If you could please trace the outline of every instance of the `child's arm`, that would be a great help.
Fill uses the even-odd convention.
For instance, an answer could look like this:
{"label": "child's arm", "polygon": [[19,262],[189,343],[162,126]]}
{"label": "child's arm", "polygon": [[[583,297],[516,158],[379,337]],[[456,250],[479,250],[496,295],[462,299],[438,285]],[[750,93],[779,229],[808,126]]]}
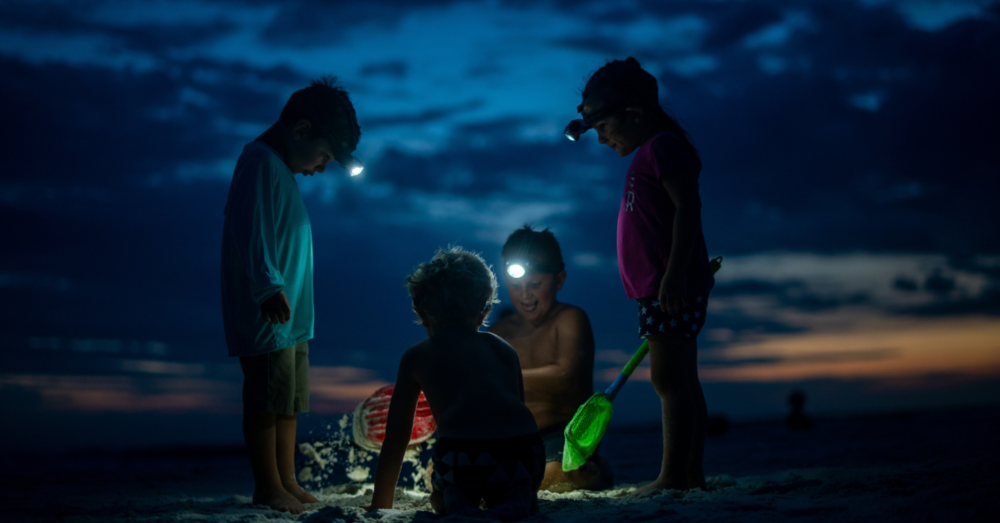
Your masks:
{"label": "child's arm", "polygon": [[421,390],[419,383],[414,379],[410,363],[413,358],[409,350],[402,357],[387,417],[385,437],[377,464],[372,502],[368,509],[392,508],[395,489],[406,448],[409,443],[416,406]]}
{"label": "child's arm", "polygon": [[658,298],[661,310],[670,313],[677,313],[686,309],[686,273],[702,229],[701,218],[701,202],[698,190],[698,183],[695,175],[689,173],[675,177],[661,177],[661,183],[667,191],[676,208],[673,224],[671,251],[666,272],[661,282]]}
{"label": "child's arm", "polygon": [[230,192],[228,214],[236,251],[249,280],[253,299],[261,307],[264,319],[277,324],[289,320],[290,308],[283,293],[284,280],[277,267],[279,234],[275,227],[276,213],[273,190],[274,174],[272,167],[261,158],[244,166],[235,178]]}

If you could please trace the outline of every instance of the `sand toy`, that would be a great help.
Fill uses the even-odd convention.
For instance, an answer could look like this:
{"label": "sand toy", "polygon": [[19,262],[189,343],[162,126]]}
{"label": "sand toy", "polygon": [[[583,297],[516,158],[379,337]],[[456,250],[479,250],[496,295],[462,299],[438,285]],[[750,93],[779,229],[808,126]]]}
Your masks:
{"label": "sand toy", "polygon": [[564,431],[565,439],[562,466],[564,471],[575,470],[582,466],[598,446],[610,422],[613,412],[613,401],[618,392],[648,352],[648,341],[644,340],[642,344],[607,390],[595,394],[582,405],[578,409]]}
{"label": "sand toy", "polygon": [[[354,413],[352,428],[354,442],[359,446],[368,450],[379,451],[384,441],[388,410],[395,384],[390,384],[377,390],[357,406]],[[436,429],[436,423],[422,391],[417,403],[409,445],[413,445],[425,441],[430,438]]]}

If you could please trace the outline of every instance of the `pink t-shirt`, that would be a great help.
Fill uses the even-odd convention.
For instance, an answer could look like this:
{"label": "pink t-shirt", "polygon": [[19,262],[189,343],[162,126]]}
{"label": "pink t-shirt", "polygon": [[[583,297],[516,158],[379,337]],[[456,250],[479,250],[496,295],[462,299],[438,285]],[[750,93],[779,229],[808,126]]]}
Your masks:
{"label": "pink t-shirt", "polygon": [[[617,250],[620,274],[628,299],[634,299],[658,296],[661,279],[665,273],[671,250],[673,224],[676,208],[661,182],[661,178],[693,177],[696,183],[698,177],[693,160],[678,136],[670,132],[662,132],[647,140],[636,152],[627,174],[618,217],[617,236]],[[714,283],[703,234],[698,238],[687,273],[687,291],[690,296],[707,295]]]}

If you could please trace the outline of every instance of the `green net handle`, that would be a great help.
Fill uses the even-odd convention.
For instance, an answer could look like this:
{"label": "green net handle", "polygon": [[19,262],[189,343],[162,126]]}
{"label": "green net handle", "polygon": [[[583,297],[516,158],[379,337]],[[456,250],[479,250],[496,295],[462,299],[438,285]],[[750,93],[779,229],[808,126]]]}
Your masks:
{"label": "green net handle", "polygon": [[619,391],[631,374],[644,358],[648,352],[648,340],[644,340],[642,344],[623,369],[610,386],[605,392],[611,401],[614,399]]}
{"label": "green net handle", "polygon": [[644,340],[642,344],[625,366],[621,372],[621,374],[626,379],[630,376],[646,356],[649,350],[648,344],[648,340]]}

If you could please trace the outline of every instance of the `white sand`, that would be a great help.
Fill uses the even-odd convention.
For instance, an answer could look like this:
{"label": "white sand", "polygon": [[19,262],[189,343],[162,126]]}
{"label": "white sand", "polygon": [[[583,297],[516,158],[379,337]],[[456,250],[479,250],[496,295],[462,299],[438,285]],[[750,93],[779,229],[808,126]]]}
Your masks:
{"label": "white sand", "polygon": [[[626,480],[630,471],[642,470],[631,477],[644,478],[655,473],[655,457],[642,453],[655,433],[618,433],[606,453],[622,483],[605,492],[540,493],[540,512],[525,522],[740,521],[874,521],[878,523],[940,521],[1000,521],[1000,449],[997,445],[1000,409],[992,408],[964,413],[821,421],[811,432],[786,432],[780,423],[736,426],[724,437],[708,440],[710,471],[742,470],[741,474],[710,474],[708,491],[657,491],[639,498],[629,495],[639,484]],[[397,488],[394,509],[367,513],[360,507],[370,503],[372,478],[367,472],[361,483],[350,483],[351,470],[373,468],[374,459],[360,451],[340,454],[315,441],[310,452],[327,464],[317,470],[318,476],[341,465],[339,484],[313,491],[322,502],[308,506],[308,512],[295,516],[251,504],[252,478],[244,455],[192,454],[184,455],[128,454],[63,455],[46,460],[41,457],[1,459],[0,518],[4,521],[54,521],[77,522],[127,521],[141,523],[195,521],[234,523],[253,521],[364,522],[483,521],[479,518],[433,515],[426,492]],[[796,468],[788,463],[823,463],[810,468]]]}
{"label": "white sand", "polygon": [[[987,521],[996,515],[997,503],[984,501],[997,493],[998,463],[970,463],[960,464],[931,461],[921,465],[864,469],[832,468],[788,471],[772,475],[735,478],[725,475],[711,477],[709,491],[656,491],[639,498],[628,495],[636,485],[623,485],[605,492],[540,493],[540,513],[524,521],[595,522],[685,521],[768,521],[794,519],[801,521]],[[433,516],[426,493],[397,488],[394,509],[365,513],[361,507],[370,501],[370,484],[333,486],[317,494],[322,503],[308,506],[309,512],[295,516],[252,505],[248,496],[188,497],[182,494],[159,494],[135,500],[129,510],[118,510],[119,502],[102,504],[98,498],[78,512],[57,519],[64,521],[91,521],[120,520],[140,522],[185,521],[229,522],[294,520],[311,522],[354,521],[398,523],[442,519],[446,521],[480,521],[484,518]]]}

